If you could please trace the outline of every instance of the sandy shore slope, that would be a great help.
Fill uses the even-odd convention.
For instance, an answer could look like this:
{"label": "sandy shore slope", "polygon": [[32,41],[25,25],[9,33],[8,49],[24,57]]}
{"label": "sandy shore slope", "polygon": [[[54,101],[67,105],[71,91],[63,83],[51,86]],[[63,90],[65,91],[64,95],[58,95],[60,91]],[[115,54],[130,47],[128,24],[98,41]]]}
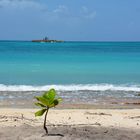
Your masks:
{"label": "sandy shore slope", "polygon": [[116,109],[113,110],[109,109],[98,109],[92,110],[76,109],[50,110],[47,120],[48,128],[50,134],[63,134],[65,137],[57,136],[44,136],[45,133],[42,127],[43,123],[44,116],[35,118],[34,113],[36,109],[6,109],[2,108],[4,109],[0,109],[0,140],[60,140],[97,140],[140,140],[140,109],[126,109],[122,110]]}

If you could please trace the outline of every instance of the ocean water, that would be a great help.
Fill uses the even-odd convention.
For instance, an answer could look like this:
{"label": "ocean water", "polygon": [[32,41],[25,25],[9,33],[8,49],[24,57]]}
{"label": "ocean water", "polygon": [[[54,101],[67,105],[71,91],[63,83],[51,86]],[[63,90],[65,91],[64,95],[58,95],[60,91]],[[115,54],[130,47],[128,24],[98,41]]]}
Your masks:
{"label": "ocean water", "polygon": [[24,97],[26,100],[26,95],[30,94],[31,95],[37,94],[41,91],[47,90],[52,87],[56,89],[64,98],[75,98],[76,101],[82,98],[80,101],[88,100],[89,98],[93,100],[99,97],[103,98],[104,97],[129,98],[140,98],[136,96],[140,91],[140,42],[75,42],[53,43],[38,43],[26,41],[0,41],[0,99],[11,98]]}

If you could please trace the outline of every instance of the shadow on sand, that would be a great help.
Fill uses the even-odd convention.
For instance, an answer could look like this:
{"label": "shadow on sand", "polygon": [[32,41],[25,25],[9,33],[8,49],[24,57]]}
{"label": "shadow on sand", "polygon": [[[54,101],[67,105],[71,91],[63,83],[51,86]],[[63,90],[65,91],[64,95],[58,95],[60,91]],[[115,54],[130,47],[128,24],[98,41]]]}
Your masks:
{"label": "shadow on sand", "polygon": [[95,126],[89,126],[85,125],[80,126],[74,125],[75,126],[68,125],[62,126],[64,125],[54,126],[50,126],[48,127],[49,133],[49,135],[45,137],[42,137],[43,134],[46,134],[41,126],[32,126],[25,124],[21,126],[8,127],[4,127],[0,126],[0,140],[42,140],[53,140],[51,139],[60,140],[70,140],[74,139],[91,140],[131,140],[140,140],[140,136],[139,129],[140,131],[139,125],[137,130],[133,130],[132,128],[128,129],[111,127],[102,127],[101,125]]}

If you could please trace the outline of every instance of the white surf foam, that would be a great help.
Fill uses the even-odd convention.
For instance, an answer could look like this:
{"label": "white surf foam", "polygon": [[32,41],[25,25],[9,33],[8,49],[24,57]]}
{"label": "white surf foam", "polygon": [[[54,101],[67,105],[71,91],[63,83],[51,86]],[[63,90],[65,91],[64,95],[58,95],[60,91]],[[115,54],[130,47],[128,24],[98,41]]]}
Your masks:
{"label": "white surf foam", "polygon": [[45,91],[51,89],[49,88],[54,88],[59,91],[74,91],[83,90],[100,91],[108,91],[106,90],[115,91],[133,91],[140,92],[140,85],[120,85],[104,84],[86,84],[70,85],[48,85],[40,86],[24,85],[8,85],[0,84],[0,91]]}

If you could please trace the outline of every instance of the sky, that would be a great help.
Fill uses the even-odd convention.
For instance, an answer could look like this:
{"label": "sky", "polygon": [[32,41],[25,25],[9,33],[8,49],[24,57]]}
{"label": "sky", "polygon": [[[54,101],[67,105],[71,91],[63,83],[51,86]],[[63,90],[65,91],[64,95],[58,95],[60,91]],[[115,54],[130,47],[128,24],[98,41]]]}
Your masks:
{"label": "sky", "polygon": [[41,39],[47,35],[50,39],[54,39],[70,41],[140,41],[140,0],[0,0],[0,40],[24,40]]}

